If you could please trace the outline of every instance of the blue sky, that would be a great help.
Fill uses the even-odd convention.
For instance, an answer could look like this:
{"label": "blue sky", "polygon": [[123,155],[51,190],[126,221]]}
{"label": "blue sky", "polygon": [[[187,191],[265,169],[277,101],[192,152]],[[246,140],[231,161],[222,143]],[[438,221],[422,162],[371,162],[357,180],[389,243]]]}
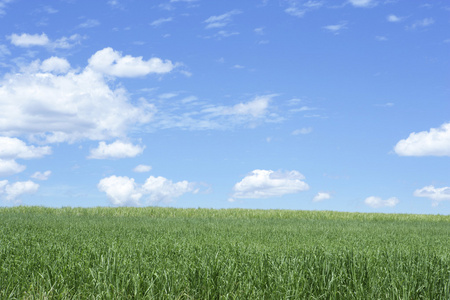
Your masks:
{"label": "blue sky", "polygon": [[450,214],[450,4],[446,1],[345,0],[338,1],[302,0],[209,1],[199,0],[130,1],[121,0],[89,1],[49,1],[0,0],[0,200],[2,206],[24,205],[65,206],[152,206],[321,210],[398,213]]}

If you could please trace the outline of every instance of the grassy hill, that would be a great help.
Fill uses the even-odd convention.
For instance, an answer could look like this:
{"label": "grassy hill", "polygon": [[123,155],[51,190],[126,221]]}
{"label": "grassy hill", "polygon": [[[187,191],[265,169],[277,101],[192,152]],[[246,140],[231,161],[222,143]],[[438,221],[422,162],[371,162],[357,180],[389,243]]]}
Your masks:
{"label": "grassy hill", "polygon": [[372,214],[306,211],[229,209],[225,210],[157,208],[75,208],[13,207],[0,209],[0,298],[101,299],[348,299],[450,299],[450,216],[434,215]]}

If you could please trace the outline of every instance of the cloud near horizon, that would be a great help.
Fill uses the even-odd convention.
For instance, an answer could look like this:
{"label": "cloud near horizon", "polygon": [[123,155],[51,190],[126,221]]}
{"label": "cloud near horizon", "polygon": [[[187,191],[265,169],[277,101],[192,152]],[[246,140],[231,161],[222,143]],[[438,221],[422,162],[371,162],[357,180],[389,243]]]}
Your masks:
{"label": "cloud near horizon", "polygon": [[450,187],[448,187],[436,188],[432,185],[419,189],[415,190],[413,194],[416,197],[423,197],[431,199],[433,201],[431,205],[436,206],[442,201],[450,201]]}
{"label": "cloud near horizon", "polygon": [[[136,206],[149,205],[156,202],[170,202],[186,193],[196,193],[199,191],[195,187],[196,184],[185,180],[175,183],[170,180],[160,176],[156,177],[152,176],[148,177],[144,184],[137,184],[134,179],[126,176],[116,176],[114,175],[101,179],[97,186],[99,190],[106,193],[111,204],[118,206]],[[141,198],[147,198],[143,203]]]}
{"label": "cloud near horizon", "polygon": [[310,186],[302,180],[306,178],[296,170],[283,172],[279,171],[265,170],[256,169],[251,172],[233,187],[233,193],[229,201],[233,201],[237,198],[250,198],[257,199],[262,198],[279,197],[288,194],[296,193],[308,190]]}
{"label": "cloud near horizon", "polygon": [[394,207],[399,203],[399,199],[395,197],[392,197],[385,200],[379,197],[372,196],[367,198],[366,198],[364,202],[367,205],[373,208],[393,207]]}

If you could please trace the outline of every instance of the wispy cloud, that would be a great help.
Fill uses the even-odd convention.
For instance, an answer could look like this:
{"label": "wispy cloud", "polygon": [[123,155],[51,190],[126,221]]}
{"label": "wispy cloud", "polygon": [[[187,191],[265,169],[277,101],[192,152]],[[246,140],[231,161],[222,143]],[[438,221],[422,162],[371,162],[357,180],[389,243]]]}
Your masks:
{"label": "wispy cloud", "polygon": [[227,26],[232,20],[232,16],[237,15],[243,13],[239,10],[233,10],[228,12],[221,15],[213,16],[210,17],[203,22],[207,24],[206,27],[207,29],[214,28],[219,28]]}
{"label": "wispy cloud", "polygon": [[347,29],[347,21],[343,21],[338,24],[324,26],[323,28],[329,31],[330,32],[335,33],[333,34],[338,35],[342,30]]}
{"label": "wispy cloud", "polygon": [[77,27],[80,28],[85,28],[83,29],[92,28],[100,25],[100,22],[98,20],[94,19],[89,19],[84,22],[78,25]]}
{"label": "wispy cloud", "polygon": [[376,6],[378,4],[377,1],[373,0],[349,0],[348,2],[355,7],[359,7],[368,8]]}
{"label": "wispy cloud", "polygon": [[311,133],[313,131],[312,127],[306,127],[298,129],[297,129],[292,132],[292,135],[305,135]]}
{"label": "wispy cloud", "polygon": [[161,25],[161,24],[173,21],[173,18],[171,17],[167,17],[169,18],[161,18],[156,20],[149,24],[152,25],[150,26],[157,27]]}
{"label": "wispy cloud", "polygon": [[208,104],[196,101],[185,102],[183,98],[181,102],[171,101],[171,104],[176,106],[159,109],[159,113],[155,114],[154,121],[149,126],[159,128],[179,128],[191,130],[208,130],[219,129],[221,130],[233,128],[237,126],[251,127],[252,128],[262,123],[269,122],[280,122],[280,117],[271,110],[270,103],[271,99],[277,95],[270,95],[258,96],[247,102],[241,102],[231,106]]}
{"label": "wispy cloud", "polygon": [[405,27],[408,29],[413,30],[415,29],[427,27],[433,25],[435,22],[433,18],[425,18],[421,20],[419,20],[415,22],[409,26]]}
{"label": "wispy cloud", "polygon": [[378,41],[382,41],[380,42],[386,41],[389,39],[385,36],[375,36],[375,39]]}
{"label": "wispy cloud", "polygon": [[317,9],[323,6],[323,1],[315,1],[311,0],[304,2],[296,0],[292,0],[288,1],[288,6],[284,11],[288,14],[292,16],[300,18],[304,16],[307,12]]}

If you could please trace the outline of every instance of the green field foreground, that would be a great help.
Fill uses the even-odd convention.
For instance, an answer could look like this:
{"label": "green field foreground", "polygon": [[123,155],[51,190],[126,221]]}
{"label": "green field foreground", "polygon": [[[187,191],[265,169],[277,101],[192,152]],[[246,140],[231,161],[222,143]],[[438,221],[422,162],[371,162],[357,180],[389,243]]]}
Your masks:
{"label": "green field foreground", "polygon": [[225,210],[157,208],[53,208],[21,207],[0,208],[0,299],[450,299],[450,216],[346,213],[306,211],[229,209]]}

